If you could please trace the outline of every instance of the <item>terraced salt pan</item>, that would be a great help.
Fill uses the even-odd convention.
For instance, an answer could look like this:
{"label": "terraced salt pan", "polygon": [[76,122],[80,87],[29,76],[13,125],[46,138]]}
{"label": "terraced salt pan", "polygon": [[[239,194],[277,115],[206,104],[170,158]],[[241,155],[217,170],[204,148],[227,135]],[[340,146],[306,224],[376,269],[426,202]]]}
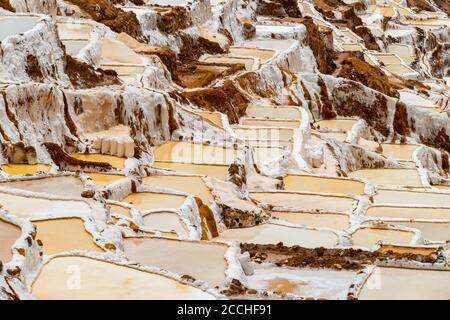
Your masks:
{"label": "terraced salt pan", "polygon": [[411,299],[415,300],[434,299],[450,299],[450,272],[446,271],[415,269],[394,268],[382,267],[376,267],[362,288],[358,297],[359,300],[402,300]]}
{"label": "terraced salt pan", "polygon": [[34,174],[39,172],[43,172],[46,173],[50,170],[50,166],[46,164],[6,164],[1,166],[1,170],[5,172],[10,175],[17,175]]}
{"label": "terraced salt pan", "polygon": [[93,181],[94,182],[97,189],[101,189],[115,182],[125,178],[125,176],[121,175],[114,174],[96,173],[88,173],[88,175]]}
{"label": "terraced salt pan", "polygon": [[15,225],[0,219],[0,259],[3,263],[7,263],[11,260],[13,255],[11,249],[14,244],[19,238],[21,235],[21,229]]}
{"label": "terraced salt pan", "polygon": [[[32,286],[31,293],[36,299],[67,300],[81,299],[85,300],[98,299],[170,299],[214,299],[213,296],[201,290],[178,282],[164,276],[106,262],[85,257],[66,257],[55,257],[44,266]],[[80,282],[75,281],[76,275],[80,276]]]}
{"label": "terraced salt pan", "polygon": [[404,246],[386,245],[382,245],[377,251],[384,253],[390,251],[398,253],[412,253],[424,255],[428,255],[436,252],[436,247],[416,246]]}
{"label": "terraced salt pan", "polygon": [[398,160],[405,161],[412,161],[412,156],[415,150],[419,147],[418,145],[394,144],[382,144],[382,148],[383,150],[382,154],[386,157],[391,158]]}
{"label": "terraced salt pan", "polygon": [[79,218],[63,218],[61,219],[57,219],[37,221],[33,222],[37,227],[37,238],[43,242],[43,251],[45,255],[51,255],[77,249],[80,250],[102,252],[101,248],[96,245],[91,234],[86,231],[83,220]]}
{"label": "terraced salt pan", "polygon": [[331,132],[321,132],[320,131],[319,136],[323,136],[328,138],[332,138],[337,140],[343,142],[347,139],[347,133]]}
{"label": "terraced salt pan", "polygon": [[182,141],[169,141],[153,149],[154,153],[155,161],[167,161],[189,163],[221,164],[230,164],[234,162],[238,153],[237,149],[218,147],[209,145],[199,144]]}
{"label": "terraced salt pan", "polygon": [[298,128],[300,125],[300,121],[294,120],[273,120],[275,119],[270,120],[262,119],[246,118],[242,118],[240,122],[243,125],[250,126],[267,127],[294,128]]}
{"label": "terraced salt pan", "polygon": [[414,56],[409,46],[408,45],[400,44],[389,44],[387,47],[387,51],[390,53],[397,54],[405,63],[410,64],[414,61]]}
{"label": "terraced salt pan", "polygon": [[255,146],[254,149],[254,157],[256,164],[260,165],[260,166],[267,163],[278,159],[287,153],[287,151],[282,148],[273,146],[266,147],[262,146]]}
{"label": "terraced salt pan", "polygon": [[364,169],[355,171],[349,173],[348,177],[366,180],[372,184],[376,185],[387,186],[421,186],[421,180],[417,170],[413,169]]}
{"label": "terraced salt pan", "polygon": [[273,50],[261,49],[254,48],[240,47],[230,47],[229,51],[229,55],[233,57],[233,58],[238,57],[245,57],[256,58],[260,59],[262,63],[266,62],[275,56],[275,51]]}
{"label": "terraced salt pan", "polygon": [[0,15],[0,41],[2,41],[9,36],[21,34],[33,28],[37,23],[39,17],[35,16],[15,15]]}
{"label": "terraced salt pan", "polygon": [[293,269],[289,268],[271,266],[266,264],[255,264],[255,274],[248,277],[249,287],[255,289],[288,294],[293,294],[299,297],[308,298],[313,298],[338,299],[342,300],[346,299],[348,288],[351,284],[356,274],[355,272],[347,271],[340,271],[324,269],[315,269],[297,268]]}
{"label": "terraced salt pan", "polygon": [[223,128],[223,114],[219,112],[215,112],[201,111],[203,112],[199,112],[200,116],[210,121],[220,128]]}
{"label": "terraced salt pan", "polygon": [[[367,209],[366,214],[367,217],[388,218],[393,219],[397,218],[408,219],[428,219],[432,220],[435,219],[450,220],[450,208],[439,208],[421,207],[413,206],[409,207],[391,206],[386,206],[374,205],[376,206],[371,206]],[[411,199],[411,203],[417,201]],[[409,205],[413,205],[412,203]]]}
{"label": "terraced salt pan", "polygon": [[361,52],[365,50],[366,49],[362,44],[358,43],[345,43],[341,45],[345,52],[346,51],[359,51]]}
{"label": "terraced salt pan", "polygon": [[338,239],[337,235],[330,231],[316,230],[312,230],[283,226],[268,223],[249,228],[229,229],[224,231],[216,238],[214,240],[226,242],[232,242],[237,241],[241,243],[268,244],[276,244],[280,242],[287,246],[299,245],[300,246],[311,248],[323,246],[324,247],[332,247],[336,246]]}
{"label": "terraced salt pan", "polygon": [[244,64],[245,66],[246,71],[250,71],[253,70],[255,64],[255,60],[252,58],[241,58],[237,57],[217,56],[209,56],[203,60],[204,62],[213,63],[235,64]]}
{"label": "terraced salt pan", "polygon": [[24,218],[42,219],[42,217],[47,217],[50,215],[56,217],[78,216],[83,217],[90,215],[91,210],[88,204],[84,201],[66,200],[52,200],[28,197],[9,194],[4,193],[0,193],[0,203],[3,207],[2,208],[8,211],[12,214],[19,217]]}
{"label": "terraced salt pan", "polygon": [[406,222],[400,221],[394,223],[400,225],[412,228],[419,229],[422,233],[422,237],[426,240],[430,241],[434,241],[445,242],[450,240],[450,222],[416,222],[418,221],[411,222]]}
{"label": "terraced salt pan", "polygon": [[131,260],[149,266],[155,266],[181,275],[188,275],[198,280],[204,280],[208,282],[211,287],[224,285],[226,277],[225,272],[227,268],[227,264],[224,257],[228,248],[226,245],[219,244],[215,243],[184,241],[161,238],[125,238],[123,242],[125,256]]}
{"label": "terraced salt pan", "polygon": [[110,70],[114,70],[117,74],[122,76],[124,75],[137,74],[141,74],[145,71],[145,67],[143,66],[129,66],[125,65],[109,64],[103,64],[100,66],[104,69]]}
{"label": "terraced salt pan", "polygon": [[142,65],[143,61],[141,57],[131,49],[122,42],[120,41],[108,38],[103,38],[100,42],[100,46],[102,54],[101,64],[104,65],[131,64],[132,65]]}
{"label": "terraced salt pan", "polygon": [[327,193],[334,194],[364,194],[365,183],[354,180],[342,179],[330,177],[324,177],[290,174],[283,178],[285,190],[294,191]]}
{"label": "terraced salt pan", "polygon": [[440,207],[450,206],[450,194],[443,193],[423,192],[417,191],[399,190],[379,189],[373,197],[373,202],[376,204],[410,205],[427,206],[442,206]]}
{"label": "terraced salt pan", "polygon": [[171,170],[175,171],[195,174],[206,175],[222,180],[226,180],[228,175],[228,165],[218,165],[198,164],[182,163],[172,162],[156,161],[153,165],[155,168]]}
{"label": "terraced salt pan", "polygon": [[138,210],[143,211],[160,208],[168,208],[177,209],[182,206],[186,199],[186,196],[177,195],[161,193],[151,192],[139,192],[137,193],[132,193],[121,201],[123,202],[131,204],[137,208]]}
{"label": "terraced salt pan", "polygon": [[165,188],[177,190],[188,193],[200,198],[204,204],[208,204],[213,201],[213,197],[209,189],[201,177],[197,176],[170,175],[152,175],[142,179],[143,184],[146,184],[153,187],[161,188]]}
{"label": "terraced salt pan", "polygon": [[289,40],[269,39],[257,39],[253,40],[250,40],[243,42],[243,46],[247,47],[254,48],[269,50],[274,50],[279,52],[283,52],[286,51],[292,47],[297,41],[288,39]]}
{"label": "terraced salt pan", "polygon": [[96,154],[90,153],[92,154],[71,154],[71,157],[84,161],[99,162],[109,163],[112,167],[119,169],[123,169],[125,168],[125,164],[126,158],[108,155],[100,154]]}
{"label": "terraced salt pan", "polygon": [[249,106],[246,110],[246,114],[248,117],[261,118],[275,119],[288,120],[297,120],[301,119],[301,114],[298,108],[290,107],[273,106],[269,107],[255,106]]}
{"label": "terraced salt pan", "polygon": [[66,49],[66,52],[70,55],[75,56],[90,42],[87,40],[64,40],[62,41]]}
{"label": "terraced salt pan", "polygon": [[400,75],[403,75],[415,73],[415,71],[409,67],[405,65],[401,64],[391,64],[383,67],[384,68],[388,70],[389,72]]}
{"label": "terraced salt pan", "polygon": [[353,119],[336,119],[334,120],[323,120],[315,122],[314,124],[316,127],[320,127],[322,129],[326,128],[328,129],[341,130],[345,132],[346,132],[350,131],[354,124],[356,124],[357,120]]}
{"label": "terraced salt pan", "polygon": [[84,187],[83,183],[80,178],[73,176],[61,176],[57,177],[48,177],[35,179],[14,181],[4,182],[0,182],[0,186],[4,186],[33,192],[46,193],[61,196],[80,197]]}
{"label": "terraced salt pan", "polygon": [[61,40],[90,40],[90,35],[94,27],[90,24],[84,23],[62,22],[57,22],[57,29],[58,35]]}
{"label": "terraced salt pan", "polygon": [[272,218],[273,217],[284,220],[289,222],[295,224],[305,225],[309,227],[325,228],[329,228],[339,230],[344,230],[348,229],[350,225],[348,216],[343,214],[320,213],[316,214],[312,213],[294,212],[285,212],[271,211]]}
{"label": "terraced salt pan", "polygon": [[145,215],[142,219],[144,226],[153,229],[163,231],[172,231],[179,235],[185,235],[188,231],[186,227],[177,214],[173,212],[156,212]]}
{"label": "terraced salt pan", "polygon": [[110,210],[111,214],[120,214],[129,217],[131,217],[131,213],[130,209],[119,205],[112,204],[108,204],[107,207]]}
{"label": "terraced salt pan", "polygon": [[278,140],[288,141],[293,139],[294,132],[292,129],[282,128],[250,128],[241,127],[237,128],[233,128],[233,131],[239,139],[248,140],[269,140],[280,141]]}
{"label": "terraced salt pan", "polygon": [[299,208],[312,210],[316,209],[319,210],[328,210],[332,212],[341,211],[350,211],[354,200],[350,197],[326,196],[311,194],[306,194],[290,192],[254,192],[249,194],[251,198],[261,203],[265,203],[277,207],[282,207]]}
{"label": "terraced salt pan", "polygon": [[369,249],[373,247],[377,243],[380,241],[385,244],[409,245],[414,235],[414,232],[403,231],[395,229],[388,229],[366,228],[361,228],[352,234],[353,244],[355,246],[365,247]]}
{"label": "terraced salt pan", "polygon": [[433,109],[437,107],[435,103],[434,102],[423,97],[415,93],[413,93],[409,91],[399,90],[400,98],[400,100],[408,105],[412,105],[417,107],[426,108],[433,108]]}

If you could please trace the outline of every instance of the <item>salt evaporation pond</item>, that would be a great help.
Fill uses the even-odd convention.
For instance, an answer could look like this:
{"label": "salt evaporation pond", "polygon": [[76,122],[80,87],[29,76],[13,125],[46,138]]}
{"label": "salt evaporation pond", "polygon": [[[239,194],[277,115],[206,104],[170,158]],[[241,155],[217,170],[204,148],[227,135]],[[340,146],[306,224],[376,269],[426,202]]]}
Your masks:
{"label": "salt evaporation pond", "polygon": [[246,110],[246,114],[248,117],[261,118],[275,119],[290,120],[297,120],[301,119],[301,113],[297,107],[285,107],[277,106],[273,107],[259,106],[249,106]]}
{"label": "salt evaporation pond", "polygon": [[34,179],[13,181],[7,182],[1,182],[0,186],[4,186],[33,192],[46,193],[61,196],[80,197],[84,187],[83,183],[80,178],[73,176],[60,176],[56,177],[49,177]]}
{"label": "salt evaporation pond", "polygon": [[439,219],[450,220],[450,208],[442,208],[420,207],[408,207],[386,206],[376,205],[368,208],[366,212],[366,216],[370,217],[383,218],[396,219],[394,218],[411,219]]}
{"label": "salt evaporation pond", "polygon": [[440,207],[450,206],[450,194],[440,193],[426,192],[403,190],[397,190],[379,189],[373,198],[373,202],[377,204],[386,204],[405,205],[428,206],[442,206]]}
{"label": "salt evaporation pond", "polygon": [[35,16],[15,15],[0,15],[0,41],[2,41],[8,37],[14,35],[18,35],[23,33],[33,28],[37,23],[39,17]]}
{"label": "salt evaporation pond", "polygon": [[9,262],[12,258],[13,254],[12,253],[12,247],[17,240],[18,240],[21,235],[21,229],[15,225],[0,219],[0,261],[4,263]]}
{"label": "salt evaporation pond", "polygon": [[206,300],[215,299],[212,295],[201,290],[181,283],[168,277],[108,262],[80,256],[53,257],[42,269],[32,286],[31,292],[34,297],[41,300],[76,300],[80,299],[87,300],[97,299],[102,300],[162,299],[199,299]]}
{"label": "salt evaporation pond", "polygon": [[409,246],[389,245],[383,245],[376,251],[383,253],[390,251],[398,253],[412,253],[424,255],[428,255],[437,251],[436,247],[414,246]]}
{"label": "salt evaporation pond", "polygon": [[155,230],[166,231],[171,232],[169,231],[174,231],[177,235],[182,236],[180,235],[185,235],[189,232],[186,227],[177,214],[173,212],[155,212],[145,215],[142,219],[145,227],[150,228]]}
{"label": "salt evaporation pond", "polygon": [[86,231],[83,220],[79,218],[63,218],[59,219],[55,219],[38,221],[32,221],[37,227],[37,238],[43,242],[43,250],[44,254],[49,255],[55,254],[77,249],[78,250],[94,251],[99,252],[103,251],[100,247],[96,245],[91,234]]}
{"label": "salt evaporation pond", "polygon": [[243,125],[249,126],[266,127],[288,128],[297,128],[300,126],[301,122],[298,120],[278,120],[274,119],[270,120],[265,119],[243,118],[242,118],[240,122]]}
{"label": "salt evaporation pond", "polygon": [[268,244],[276,244],[280,242],[287,246],[292,246],[297,245],[310,248],[323,246],[324,247],[332,247],[336,246],[338,239],[337,235],[333,232],[321,230],[310,230],[301,228],[289,227],[268,223],[248,228],[232,229],[228,229],[224,231],[216,238],[214,240],[226,242],[232,242],[237,241],[241,243]]}
{"label": "salt evaporation pond", "polygon": [[314,214],[316,213],[292,212],[285,212],[271,211],[272,218],[273,217],[284,220],[289,222],[295,224],[305,225],[311,227],[325,228],[329,228],[339,230],[344,230],[348,229],[350,225],[349,220],[349,216],[342,214],[320,213]]}
{"label": "salt evaporation pond", "polygon": [[93,25],[86,23],[61,22],[57,22],[57,29],[58,35],[61,40],[90,40],[90,35],[93,29]]}
{"label": "salt evaporation pond", "polygon": [[382,154],[386,157],[391,158],[398,160],[405,161],[412,161],[412,156],[415,150],[419,147],[418,145],[396,144],[383,144],[381,145],[383,150]]}
{"label": "salt evaporation pond", "polygon": [[125,165],[125,162],[126,158],[119,157],[115,156],[100,154],[96,154],[90,153],[92,154],[71,154],[71,157],[84,161],[96,162],[97,163],[107,163],[111,165],[113,167],[119,169],[124,169]]}
{"label": "salt evaporation pond", "polygon": [[422,300],[428,299],[435,300],[446,300],[450,299],[450,271],[429,270],[381,267],[376,267],[363,286],[358,297],[359,300]]}
{"label": "salt evaporation pond", "polygon": [[422,233],[422,237],[426,240],[430,241],[443,242],[450,241],[450,222],[423,222],[413,221],[409,222],[403,221],[393,222],[396,224],[420,230]]}
{"label": "salt evaporation pond", "polygon": [[421,180],[417,170],[415,169],[364,169],[360,170],[357,170],[349,173],[349,177],[364,180],[366,180],[375,185],[394,186],[421,186]]}
{"label": "salt evaporation pond", "polygon": [[233,128],[233,131],[239,139],[248,140],[272,140],[276,141],[281,140],[292,140],[295,132],[291,129],[283,128],[255,128],[239,127],[237,128]]}
{"label": "salt evaporation pond", "polygon": [[50,166],[46,164],[5,164],[1,166],[1,170],[5,172],[10,175],[17,175],[34,174],[39,172],[43,172],[46,173],[50,170]]}
{"label": "salt evaporation pond", "polygon": [[113,204],[109,204],[108,203],[107,208],[109,208],[111,213],[114,214],[120,214],[129,217],[131,217],[131,214],[130,209],[119,205]]}
{"label": "salt evaporation pond", "polygon": [[138,210],[144,211],[159,208],[171,208],[176,209],[182,206],[186,199],[186,196],[177,195],[161,193],[153,192],[140,192],[136,193],[133,193],[129,195],[121,201],[134,205]]}
{"label": "salt evaporation pond", "polygon": [[227,268],[227,264],[224,257],[228,247],[222,244],[194,241],[185,241],[160,238],[124,238],[124,254],[131,260],[149,266],[155,266],[181,275],[188,275],[198,280],[204,280],[208,282],[211,287],[224,285],[225,279],[225,272]]}
{"label": "salt evaporation pond", "polygon": [[156,168],[169,170],[194,174],[207,175],[216,178],[220,180],[226,180],[228,175],[228,165],[197,164],[183,163],[171,162],[157,161],[152,165]]}
{"label": "salt evaporation pond", "polygon": [[274,50],[262,49],[253,48],[241,47],[230,47],[229,52],[229,56],[234,57],[247,57],[256,58],[260,59],[262,63],[266,62],[275,56],[275,52]]}
{"label": "salt evaporation pond", "polygon": [[125,176],[121,175],[114,174],[96,173],[87,173],[87,174],[93,181],[97,189],[101,189],[115,182],[125,178]]}
{"label": "salt evaporation pond", "polygon": [[345,132],[346,132],[350,131],[354,124],[356,124],[357,120],[353,119],[336,119],[334,120],[323,120],[319,121],[314,124],[316,127],[320,127],[322,129],[326,128],[328,129],[341,130]]}
{"label": "salt evaporation pond", "polygon": [[214,55],[216,56],[210,56],[206,58],[203,60],[204,62],[213,63],[235,64],[244,64],[247,71],[249,71],[253,70],[253,67],[256,61],[252,58],[240,58],[236,57],[218,56]]}
{"label": "salt evaporation pond", "polygon": [[365,183],[359,181],[346,179],[342,179],[330,177],[323,177],[303,175],[289,174],[283,178],[285,189],[292,191],[315,192],[335,194],[364,194]]}
{"label": "salt evaporation pond", "polygon": [[373,247],[376,243],[380,241],[385,244],[391,244],[408,245],[411,241],[414,234],[413,232],[405,231],[394,229],[363,228],[361,228],[352,234],[353,244],[355,246],[365,247],[369,249]]}

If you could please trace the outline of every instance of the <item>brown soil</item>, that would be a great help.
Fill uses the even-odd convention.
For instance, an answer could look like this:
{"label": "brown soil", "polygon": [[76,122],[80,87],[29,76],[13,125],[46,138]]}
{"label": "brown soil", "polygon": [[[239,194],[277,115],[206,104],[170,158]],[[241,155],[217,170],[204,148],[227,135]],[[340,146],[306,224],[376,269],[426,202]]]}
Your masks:
{"label": "brown soil", "polygon": [[200,215],[202,231],[201,240],[207,240],[209,239],[208,234],[208,229],[213,238],[219,236],[214,215],[210,208],[206,205],[204,204],[200,198],[196,197],[195,200],[197,205],[199,209],[199,215]]}
{"label": "brown soil", "polygon": [[361,83],[366,86],[390,96],[397,97],[399,93],[394,89],[393,89],[389,82],[389,79],[383,71],[379,68],[371,65],[364,61],[360,58],[355,55],[351,55],[343,59],[341,63],[339,71],[337,76],[349,79]]}
{"label": "brown soil", "polygon": [[29,77],[34,81],[39,82],[43,82],[44,78],[44,77],[40,68],[40,66],[38,60],[36,56],[30,54],[30,55],[27,56],[27,60],[26,71]]}
{"label": "brown soil", "polygon": [[203,87],[208,85],[215,80],[219,78],[223,78],[245,69],[245,64],[235,64],[213,63],[208,63],[196,61],[194,62],[187,62],[178,66],[176,72],[178,80],[177,83],[182,86],[188,88],[192,88]]}
{"label": "brown soil", "polygon": [[70,3],[78,6],[83,11],[92,17],[93,20],[104,24],[111,28],[114,31],[118,33],[124,32],[135,38],[141,38],[141,28],[134,12],[126,12],[119,8],[116,8],[111,0],[66,0]]}
{"label": "brown soil", "polygon": [[434,137],[430,133],[428,137],[426,137],[420,136],[421,142],[425,144],[436,148],[446,150],[444,151],[450,152],[450,138],[446,132],[445,128],[441,128]]}
{"label": "brown soil", "polygon": [[438,7],[444,12],[448,15],[450,15],[450,2],[447,0],[432,0],[435,4]]}
{"label": "brown soil", "polygon": [[399,76],[395,75],[391,75],[389,78],[389,81],[392,87],[397,90],[406,88],[414,90],[418,90],[416,91],[426,94],[427,96],[429,95],[427,91],[431,89],[429,86],[424,84],[419,81],[412,79],[405,79]]}
{"label": "brown soil", "polygon": [[369,28],[368,28],[364,26],[358,26],[358,27],[354,29],[354,32],[364,40],[364,43],[367,49],[372,50],[380,51],[380,47],[379,46],[376,42],[376,40]]}
{"label": "brown soil", "polygon": [[197,60],[200,56],[206,53],[213,55],[216,54],[221,54],[225,52],[220,46],[217,42],[213,42],[206,39],[202,37],[199,37],[196,39],[186,34],[181,34],[180,37],[183,44],[180,50],[179,56],[178,57],[181,62]]}
{"label": "brown soil", "polygon": [[[433,76],[438,77],[446,77],[450,76],[450,68],[447,67],[450,65],[450,43],[438,43],[433,50],[432,55],[432,59],[430,59],[431,73],[432,71]],[[446,68],[446,72],[442,71]]]}
{"label": "brown soil", "polygon": [[281,242],[275,245],[273,244],[268,245],[250,244],[241,244],[241,252],[248,251],[252,260],[258,263],[267,262],[276,264],[278,266],[321,268],[341,269],[350,270],[360,270],[366,265],[372,264],[376,261],[380,261],[389,259],[398,260],[407,260],[434,263],[437,261],[437,256],[432,254],[426,256],[410,253],[395,253],[391,251],[387,251],[383,253],[376,251],[374,252],[357,249],[329,249],[321,247],[311,249],[298,246],[285,246]]}
{"label": "brown soil", "polygon": [[[332,30],[319,29],[313,21],[311,17],[306,17],[301,21],[306,27],[308,32],[307,43],[312,50],[318,64],[319,71],[326,74],[330,74],[335,70],[336,66],[333,60],[335,55],[333,48],[332,35]],[[326,42],[326,38],[328,41]]]}
{"label": "brown soil", "polygon": [[186,92],[182,92],[181,96],[196,105],[210,111],[218,111],[227,114],[228,117],[231,124],[238,123],[240,117],[244,115],[249,101],[237,88],[232,80],[225,80],[223,85],[209,88]]}
{"label": "brown soil", "polygon": [[257,9],[256,11],[257,15],[271,16],[282,17],[291,17],[298,18],[302,17],[301,13],[298,7],[297,0],[258,0],[257,5]]}
{"label": "brown soil", "polygon": [[15,8],[11,6],[10,1],[8,0],[0,0],[0,7],[6,10],[13,12],[15,12]]}
{"label": "brown soil", "polygon": [[[238,18],[242,25],[243,29],[243,34],[245,39],[250,39],[254,37],[256,33],[256,29],[252,22],[248,17],[244,16],[239,16]],[[232,37],[231,37],[230,41],[231,43],[232,41]]]}
{"label": "brown soil", "polygon": [[174,33],[180,29],[184,29],[190,26],[191,22],[188,16],[186,8],[177,6],[164,11],[160,12],[158,16],[157,26],[160,31],[168,33]]}
{"label": "brown soil", "polygon": [[230,284],[227,289],[223,290],[221,293],[227,296],[242,295],[246,293],[247,292],[247,288],[238,280],[233,278]]}
{"label": "brown soil", "polygon": [[127,3],[128,1],[132,3],[137,6],[141,6],[145,5],[145,1],[143,0],[113,0],[109,0],[114,4],[118,4],[123,5]]}
{"label": "brown soil", "polygon": [[444,171],[444,172],[448,174],[450,170],[449,156],[448,154],[443,152],[441,155],[442,168]]}
{"label": "brown soil", "polygon": [[73,86],[78,89],[81,88],[90,88],[98,86],[119,85],[121,84],[116,72],[112,70],[104,70],[100,68],[96,69],[92,66],[85,63],[74,58],[69,55],[66,55],[65,68],[65,72],[68,76]]}
{"label": "brown soil", "polygon": [[425,11],[429,11],[434,12],[435,10],[431,4],[426,0],[407,0],[407,4],[409,8],[415,9],[416,11],[420,11],[424,10]]}
{"label": "brown soil", "polygon": [[331,119],[336,118],[336,114],[333,110],[333,106],[328,95],[328,91],[325,83],[321,77],[318,77],[318,84],[320,88],[320,99],[321,111],[322,119]]}
{"label": "brown soil", "polygon": [[408,118],[407,109],[406,105],[404,103],[397,101],[396,106],[396,110],[395,110],[393,126],[395,132],[403,136],[405,136],[410,133],[409,132]]}

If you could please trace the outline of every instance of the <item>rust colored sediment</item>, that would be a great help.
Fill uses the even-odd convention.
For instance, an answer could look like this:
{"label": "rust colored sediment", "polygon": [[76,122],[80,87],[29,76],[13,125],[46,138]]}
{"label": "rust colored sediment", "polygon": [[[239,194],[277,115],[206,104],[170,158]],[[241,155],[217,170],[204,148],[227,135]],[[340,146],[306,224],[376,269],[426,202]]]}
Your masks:
{"label": "rust colored sediment", "polygon": [[39,82],[43,82],[44,78],[44,77],[40,68],[38,60],[36,56],[30,54],[27,56],[26,67],[26,71],[29,77],[34,81]]}
{"label": "rust colored sediment", "polygon": [[213,238],[219,236],[219,234],[217,228],[215,219],[213,213],[209,207],[203,203],[201,199],[195,196],[195,200],[198,207],[201,221],[202,233],[201,240],[209,240],[208,231],[209,229],[209,232]]}
{"label": "rust colored sediment", "polygon": [[257,6],[256,13],[259,15],[271,16],[282,17],[293,17],[297,18],[302,17],[301,13],[298,7],[297,0],[257,0]]}
{"label": "rust colored sediment", "polygon": [[16,11],[14,7],[12,7],[9,0],[0,0],[0,7],[4,9],[9,11],[14,12]]}
{"label": "rust colored sediment", "polygon": [[158,17],[157,26],[160,31],[167,33],[174,33],[180,29],[184,29],[190,26],[191,22],[188,16],[186,8],[178,6],[174,6],[176,7],[172,7],[166,11],[159,13]]}

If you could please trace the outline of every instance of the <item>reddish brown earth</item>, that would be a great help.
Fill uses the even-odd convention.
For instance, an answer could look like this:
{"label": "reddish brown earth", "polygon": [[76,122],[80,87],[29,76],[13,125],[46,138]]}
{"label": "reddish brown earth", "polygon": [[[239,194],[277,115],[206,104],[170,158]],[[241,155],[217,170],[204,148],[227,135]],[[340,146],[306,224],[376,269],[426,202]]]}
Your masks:
{"label": "reddish brown earth", "polygon": [[311,249],[298,246],[287,247],[281,242],[275,245],[263,245],[246,243],[241,245],[241,252],[248,251],[252,260],[258,263],[267,262],[276,264],[277,266],[300,267],[341,269],[352,270],[359,270],[375,262],[389,259],[396,260],[406,260],[433,263],[437,262],[437,255],[431,254],[426,256],[410,253],[395,253],[391,251],[387,251],[383,253],[376,251],[374,252],[357,249],[329,249],[321,247]]}
{"label": "reddish brown earth", "polygon": [[258,0],[256,13],[259,15],[269,16],[284,17],[291,17],[298,18],[302,16],[297,4],[297,0]]}
{"label": "reddish brown earth", "polygon": [[8,0],[0,0],[0,7],[6,10],[13,12],[15,12],[15,8],[11,6],[10,1]]}
{"label": "reddish brown earth", "polygon": [[450,1],[446,0],[432,0],[435,4],[437,6],[444,12],[448,15],[450,15]]}
{"label": "reddish brown earth", "polygon": [[438,43],[434,49],[433,48],[432,57],[433,59],[430,61],[431,71],[434,77],[446,77],[450,76],[450,69],[447,68],[447,73],[443,72],[445,66],[450,65],[450,43]]}
{"label": "reddish brown earth", "polygon": [[408,7],[409,7],[416,10],[417,11],[422,11],[422,10],[426,11],[430,11],[434,12],[435,10],[431,4],[426,0],[407,0],[407,3]]}
{"label": "reddish brown earth", "polygon": [[375,38],[369,28],[368,28],[364,26],[358,26],[358,27],[354,29],[354,32],[363,39],[365,45],[367,49],[379,51],[380,49],[379,45],[376,42]]}
{"label": "reddish brown earth", "polygon": [[[208,85],[216,79],[223,78],[245,69],[245,65],[241,64],[208,63],[196,61],[192,62],[187,62],[179,65],[176,70],[177,78],[178,79],[177,83],[182,86],[188,88],[192,88],[203,87]],[[221,69],[225,68],[225,70]]]}
{"label": "reddish brown earth", "polygon": [[44,77],[40,68],[38,60],[36,56],[30,54],[30,55],[27,56],[27,60],[26,71],[28,75],[33,81],[38,82],[43,82],[44,78]]}
{"label": "reddish brown earth", "polygon": [[65,68],[65,72],[68,76],[73,86],[78,89],[81,88],[92,88],[97,86],[120,85],[121,83],[118,77],[116,72],[112,70],[104,70],[100,68],[96,69],[90,65],[89,65],[74,58],[69,55],[66,55]]}
{"label": "reddish brown earth", "polygon": [[191,22],[188,16],[186,8],[177,6],[161,10],[158,17],[157,26],[160,31],[168,33],[174,33],[180,29],[184,29],[190,26]]}
{"label": "reddish brown earth", "polygon": [[207,240],[209,239],[207,229],[210,232],[212,237],[218,237],[219,235],[216,224],[213,212],[211,210],[208,206],[204,204],[200,198],[196,197],[195,200],[197,205],[199,209],[199,214],[201,219],[201,223],[202,231],[201,240]]}

